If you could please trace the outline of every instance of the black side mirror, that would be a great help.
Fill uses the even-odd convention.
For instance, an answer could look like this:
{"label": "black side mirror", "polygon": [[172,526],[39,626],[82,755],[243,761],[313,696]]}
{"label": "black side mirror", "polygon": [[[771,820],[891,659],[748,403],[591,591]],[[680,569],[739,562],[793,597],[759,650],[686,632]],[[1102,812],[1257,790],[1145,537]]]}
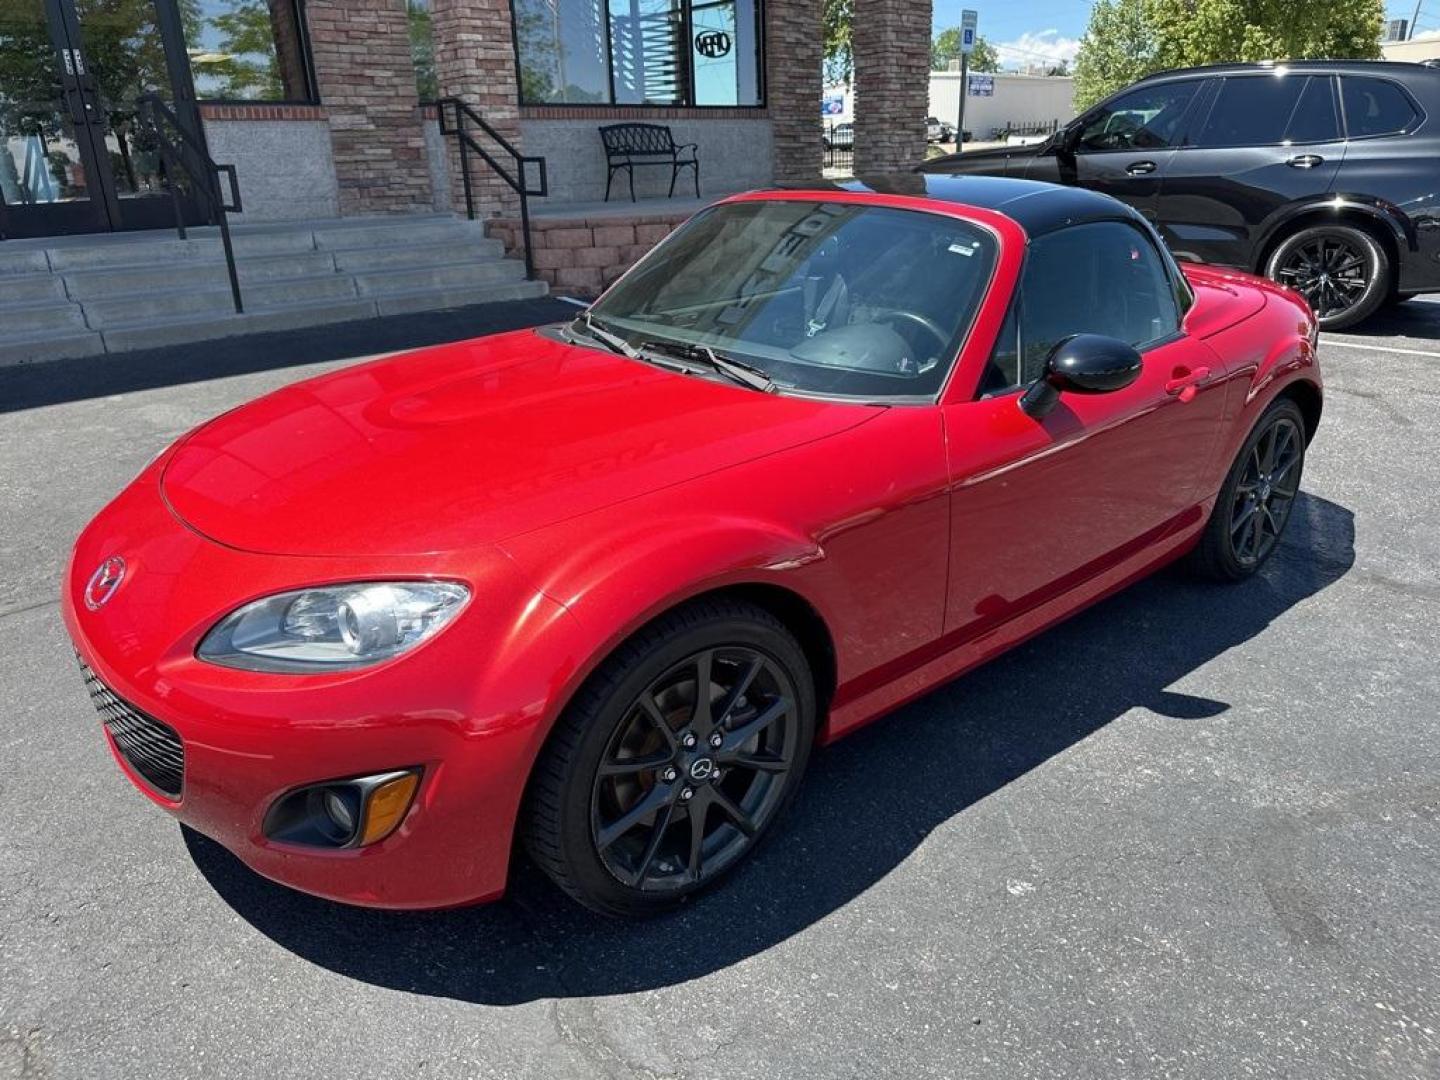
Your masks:
{"label": "black side mirror", "polygon": [[1095,334],[1079,334],[1064,339],[1056,344],[1048,356],[1041,376],[1028,388],[1019,401],[1021,409],[1035,419],[1041,419],[1054,409],[1062,392],[1089,394],[1108,393],[1127,387],[1137,379],[1143,366],[1142,357],[1134,347],[1117,339]]}

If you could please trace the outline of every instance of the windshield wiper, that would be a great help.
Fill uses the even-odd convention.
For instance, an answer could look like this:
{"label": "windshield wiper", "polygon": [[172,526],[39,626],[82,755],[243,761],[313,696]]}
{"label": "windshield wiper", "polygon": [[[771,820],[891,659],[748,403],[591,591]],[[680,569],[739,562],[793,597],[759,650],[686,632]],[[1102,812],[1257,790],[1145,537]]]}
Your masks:
{"label": "windshield wiper", "polygon": [[639,349],[673,354],[688,360],[699,359],[720,374],[741,385],[766,393],[775,392],[779,385],[761,368],[718,352],[707,345],[669,341],[643,341]]}
{"label": "windshield wiper", "polygon": [[634,345],[599,324],[588,310],[572,322],[581,324],[584,335],[618,354],[631,359],[647,361],[680,373],[695,374],[694,369],[685,365],[683,361],[701,360],[713,370],[739,384],[764,392],[773,392],[777,385],[762,369],[719,353],[708,346],[688,343],[650,340]]}
{"label": "windshield wiper", "polygon": [[605,346],[611,351],[631,359],[640,359],[640,350],[618,335],[604,328],[595,321],[588,309],[573,321],[581,324],[585,335]]}

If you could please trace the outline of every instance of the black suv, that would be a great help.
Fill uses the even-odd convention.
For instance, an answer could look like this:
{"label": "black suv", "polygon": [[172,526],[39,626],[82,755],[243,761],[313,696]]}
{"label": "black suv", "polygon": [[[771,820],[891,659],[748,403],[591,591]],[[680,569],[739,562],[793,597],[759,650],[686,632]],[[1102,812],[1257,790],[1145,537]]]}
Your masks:
{"label": "black suv", "polygon": [[1176,256],[1260,272],[1303,293],[1327,330],[1353,326],[1383,305],[1421,292],[1440,291],[1440,66],[1389,62],[1306,61],[1285,63],[1230,65],[1171,71],[1146,78],[1087,111],[1041,145],[952,154],[920,165],[921,172],[1023,176],[1095,189],[1130,203],[1155,223]]}

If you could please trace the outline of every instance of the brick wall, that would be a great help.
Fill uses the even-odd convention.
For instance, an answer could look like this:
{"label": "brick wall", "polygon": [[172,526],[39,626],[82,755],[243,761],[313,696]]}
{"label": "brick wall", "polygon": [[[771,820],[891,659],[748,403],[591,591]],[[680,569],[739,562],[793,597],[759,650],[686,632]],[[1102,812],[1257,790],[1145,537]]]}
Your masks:
{"label": "brick wall", "polygon": [[330,126],[341,214],[413,212],[430,208],[432,197],[410,51],[405,0],[308,0],[305,7],[318,88]]}
{"label": "brick wall", "polygon": [[[775,180],[779,183],[799,183],[820,177],[823,153],[821,116],[823,35],[821,22],[822,0],[769,0],[765,5],[766,31],[766,108],[771,119]],[[898,8],[908,0],[888,0]],[[925,2],[926,18],[931,7]],[[863,6],[864,0],[857,0],[857,7]]]}
{"label": "brick wall", "polygon": [[[690,211],[648,212],[632,216],[612,216],[608,214],[591,218],[561,218],[532,220],[533,255],[537,274],[559,291],[586,296],[597,295],[690,215]],[[511,254],[523,254],[518,218],[505,217],[489,224],[488,235],[502,240]]]}
{"label": "brick wall", "polygon": [[[455,96],[464,100],[517,149],[521,149],[517,91],[518,79],[513,42],[510,0],[432,0],[432,21],[435,45],[435,65],[441,96]],[[479,217],[514,211],[519,206],[513,192],[481,161],[472,160],[471,177]],[[463,181],[458,152],[450,139],[451,205],[464,207]],[[475,132],[475,139],[509,168],[509,157],[497,151],[483,134]]]}
{"label": "brick wall", "polygon": [[925,123],[928,107],[932,0],[855,0],[853,33],[855,104],[855,173],[862,175],[910,169],[925,158]]}

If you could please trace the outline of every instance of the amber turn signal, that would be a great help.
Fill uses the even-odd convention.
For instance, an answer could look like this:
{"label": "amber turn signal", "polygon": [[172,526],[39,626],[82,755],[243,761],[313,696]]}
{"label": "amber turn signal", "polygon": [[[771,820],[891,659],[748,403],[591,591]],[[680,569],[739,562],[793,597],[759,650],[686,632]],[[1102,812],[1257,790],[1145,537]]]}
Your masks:
{"label": "amber turn signal", "polygon": [[371,791],[365,804],[363,821],[358,846],[364,846],[374,843],[390,835],[403,819],[411,804],[419,782],[419,773],[409,772],[384,782]]}

